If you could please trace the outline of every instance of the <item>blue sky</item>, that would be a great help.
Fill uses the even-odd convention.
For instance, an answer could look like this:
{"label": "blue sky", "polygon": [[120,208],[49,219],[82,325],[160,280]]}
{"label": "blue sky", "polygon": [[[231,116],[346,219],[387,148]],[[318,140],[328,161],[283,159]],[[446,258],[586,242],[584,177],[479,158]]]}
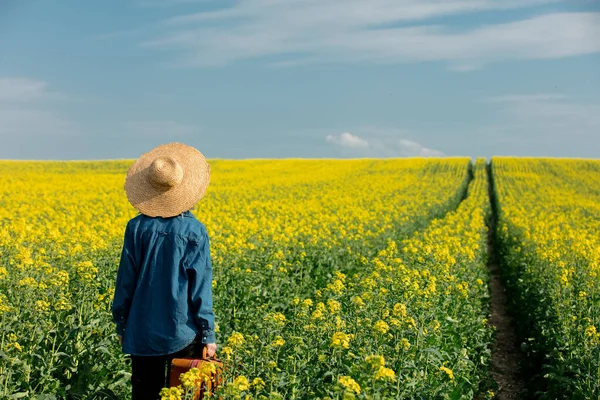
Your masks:
{"label": "blue sky", "polygon": [[596,0],[169,0],[44,1],[0,0],[0,159],[99,159],[134,158],[158,144],[179,141],[195,146],[209,158],[223,158],[469,156],[517,155],[597,158],[600,147],[600,2]]}

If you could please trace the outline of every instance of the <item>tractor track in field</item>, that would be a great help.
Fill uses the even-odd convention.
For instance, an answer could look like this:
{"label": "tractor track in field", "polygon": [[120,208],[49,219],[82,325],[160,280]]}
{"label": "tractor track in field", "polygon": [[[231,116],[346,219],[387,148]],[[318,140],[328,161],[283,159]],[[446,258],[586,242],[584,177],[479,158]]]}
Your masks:
{"label": "tractor track in field", "polygon": [[498,250],[496,246],[496,228],[498,216],[491,165],[489,162],[487,166],[489,194],[492,210],[488,228],[488,267],[490,275],[491,315],[489,323],[496,328],[495,340],[491,347],[491,362],[489,374],[496,383],[498,387],[495,399],[503,400],[524,399],[527,394],[525,375],[521,369],[523,356],[519,348],[514,322],[508,310],[507,297],[500,275]]}

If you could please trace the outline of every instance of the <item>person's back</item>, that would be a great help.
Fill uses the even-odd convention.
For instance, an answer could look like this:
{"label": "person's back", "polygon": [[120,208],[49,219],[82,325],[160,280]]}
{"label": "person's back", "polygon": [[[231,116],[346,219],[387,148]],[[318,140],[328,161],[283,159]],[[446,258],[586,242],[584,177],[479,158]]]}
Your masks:
{"label": "person's back", "polygon": [[131,219],[126,226],[123,247],[116,282],[112,310],[117,331],[124,353],[131,355],[132,365],[132,399],[158,399],[160,390],[167,384],[166,367],[172,358],[201,356],[204,345],[210,358],[216,350],[212,293],[212,268],[209,237],[206,228],[190,211],[204,195],[210,179],[210,166],[199,151],[183,144],[173,143],[160,146],[143,155],[129,169],[125,185],[125,190],[129,201],[141,214]]}
{"label": "person's back", "polygon": [[[202,343],[214,343],[214,331],[208,327],[214,326],[214,315],[212,311],[212,295],[211,291],[212,269],[209,248],[209,240],[205,226],[189,211],[172,218],[150,217],[141,214],[130,220],[126,228],[123,263],[129,264],[120,267],[116,287],[135,286],[132,297],[128,298],[126,291],[119,291],[115,293],[114,309],[115,319],[124,329],[125,320],[130,328],[123,336],[123,352],[133,355],[164,355],[177,352],[191,343],[200,328],[202,335]],[[124,314],[127,302],[130,302],[128,315]]]}

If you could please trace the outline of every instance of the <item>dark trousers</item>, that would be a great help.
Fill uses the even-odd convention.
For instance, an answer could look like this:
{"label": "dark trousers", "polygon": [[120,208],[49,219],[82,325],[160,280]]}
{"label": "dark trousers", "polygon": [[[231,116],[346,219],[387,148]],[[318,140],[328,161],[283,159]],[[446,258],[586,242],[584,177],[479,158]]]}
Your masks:
{"label": "dark trousers", "polygon": [[202,344],[200,336],[197,336],[192,343],[185,348],[175,353],[162,356],[131,356],[132,366],[132,375],[131,379],[132,385],[132,400],[153,400],[160,399],[159,393],[161,389],[168,386],[168,374],[170,362],[174,358],[188,358],[201,357],[204,344]]}

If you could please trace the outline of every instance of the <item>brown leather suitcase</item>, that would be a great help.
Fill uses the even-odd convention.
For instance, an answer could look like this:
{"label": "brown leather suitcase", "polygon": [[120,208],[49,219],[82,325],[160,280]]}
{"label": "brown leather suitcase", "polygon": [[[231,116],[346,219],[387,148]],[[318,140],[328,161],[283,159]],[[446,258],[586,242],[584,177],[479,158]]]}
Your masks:
{"label": "brown leather suitcase", "polygon": [[169,387],[175,387],[181,385],[180,376],[181,374],[186,372],[193,368],[201,369],[205,363],[210,363],[214,364],[216,372],[210,376],[210,380],[202,382],[202,385],[195,391],[194,400],[204,399],[206,393],[215,393],[216,389],[222,384],[223,362],[215,357],[211,358],[207,358],[207,348],[204,346],[201,359],[195,358],[175,358],[171,361],[169,373]]}

